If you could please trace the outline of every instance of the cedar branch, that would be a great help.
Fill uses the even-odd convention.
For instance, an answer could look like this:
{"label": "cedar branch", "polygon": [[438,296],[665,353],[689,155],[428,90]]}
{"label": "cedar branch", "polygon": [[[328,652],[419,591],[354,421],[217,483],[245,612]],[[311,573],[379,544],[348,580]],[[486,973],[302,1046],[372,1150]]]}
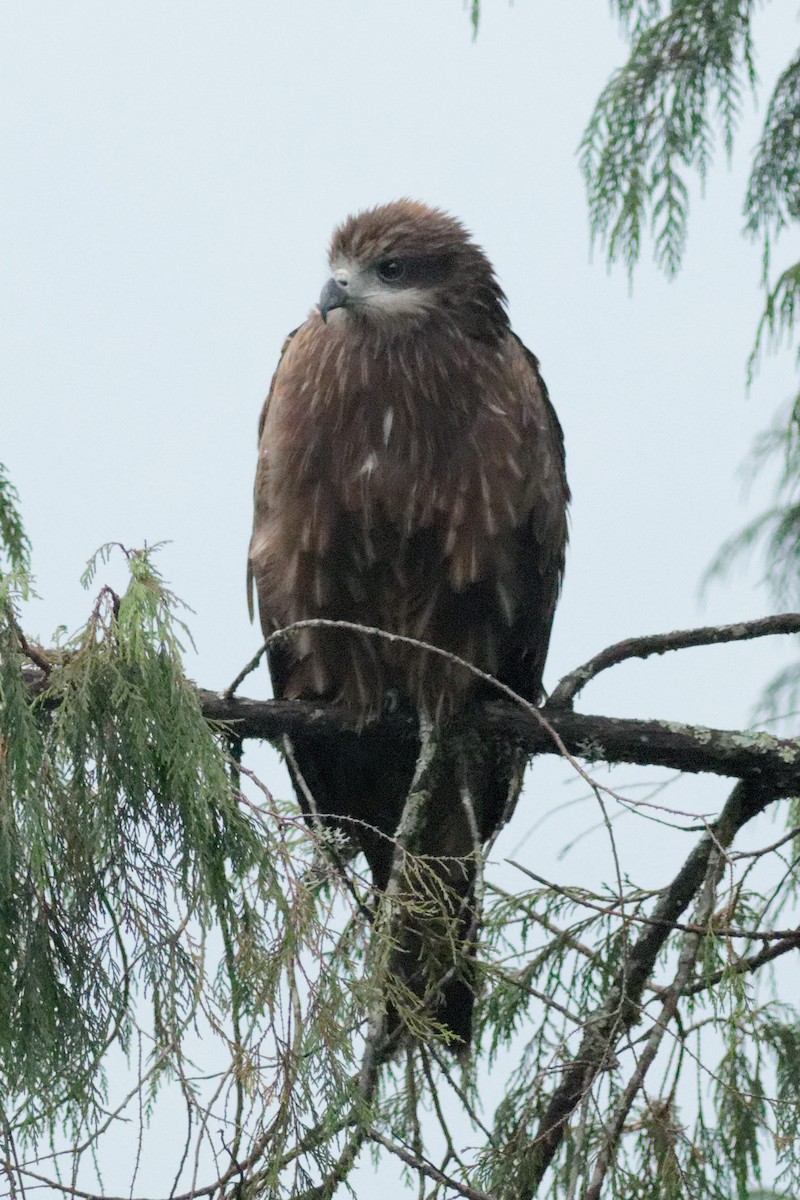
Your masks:
{"label": "cedar branch", "polygon": [[[769,781],[781,796],[800,792],[800,739],[781,739],[764,732],[739,732],[687,725],[671,721],[623,719],[574,712],[546,705],[538,710],[573,755],[588,760],[662,767],[689,773],[709,773],[727,777]],[[223,725],[238,738],[278,741],[285,735],[317,738],[321,745],[355,729],[343,711],[322,702],[259,700],[232,697],[198,688],[202,711],[206,719]],[[486,702],[480,714],[488,729],[506,731],[528,755],[561,754],[548,729],[508,700]],[[417,724],[394,713],[382,718],[398,737],[417,738]]]}
{"label": "cedar branch", "polygon": [[[800,614],[788,613],[723,626],[705,627],[628,639],[609,647],[562,679],[543,708],[536,709],[527,701],[515,702],[508,688],[475,671],[502,691],[503,697],[483,703],[479,716],[488,731],[503,730],[529,755],[567,753],[586,760],[662,767],[688,773],[709,773],[736,779],[767,782],[776,796],[800,793],[800,739],[780,739],[765,732],[731,731],[688,725],[673,721],[625,719],[573,712],[571,705],[581,688],[604,669],[630,659],[696,646],[747,640],[769,635],[800,633]],[[345,712],[324,702],[262,701],[233,696],[234,687],[252,670],[263,654],[264,646],[223,693],[197,688],[202,714],[211,722],[222,724],[237,740],[258,739],[279,742],[300,732],[324,744],[354,730]],[[23,673],[32,695],[39,695],[57,682],[57,667],[48,672],[35,665],[24,665]],[[384,714],[387,731],[414,740],[418,735],[417,723],[397,714]],[[393,641],[410,641],[436,653],[455,658],[436,647],[362,626],[347,627]],[[273,637],[290,637],[293,630],[310,624],[325,626],[338,623],[314,620],[279,631]]]}
{"label": "cedar branch", "polygon": [[671,884],[663,890],[653,913],[653,922],[634,943],[602,1006],[586,1023],[586,1031],[575,1057],[565,1066],[561,1080],[549,1099],[537,1130],[529,1145],[529,1186],[524,1194],[532,1198],[561,1144],[569,1119],[589,1090],[619,1038],[638,1021],[642,994],[655,965],[657,957],[673,926],[704,882],[712,854],[729,846],[740,829],[769,805],[777,797],[762,785],[740,781],[734,788],[718,819],[694,848]]}
{"label": "cedar branch", "polygon": [[729,625],[704,627],[625,639],[603,650],[561,680],[549,698],[549,704],[554,707],[571,707],[574,700],[587,683],[603,671],[632,658],[644,659],[653,655],[688,648],[729,643],[774,635],[800,633],[800,613],[784,613]]}

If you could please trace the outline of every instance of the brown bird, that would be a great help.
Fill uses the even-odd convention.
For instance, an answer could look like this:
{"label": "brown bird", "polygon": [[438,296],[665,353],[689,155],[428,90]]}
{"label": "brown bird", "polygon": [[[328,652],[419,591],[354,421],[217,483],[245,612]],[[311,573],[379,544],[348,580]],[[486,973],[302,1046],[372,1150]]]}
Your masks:
{"label": "brown bird", "polygon": [[[264,636],[301,619],[326,618],[359,623],[432,644],[492,675],[534,704],[541,700],[542,675],[564,563],[568,491],[561,429],[534,357],[511,331],[504,296],[489,261],[461,224],[440,210],[404,199],[351,216],[333,233],[328,279],[317,308],[287,339],[261,417],[249,572],[256,588]],[[344,707],[361,729],[323,747],[311,735],[294,737],[287,757],[301,806],[346,833],[366,855],[377,888],[385,889],[391,876],[395,833],[414,772],[419,747],[395,733],[388,710],[407,709],[448,734],[417,848],[433,865],[448,897],[442,921],[410,916],[391,967],[460,1048],[469,1043],[472,1021],[476,919],[471,907],[477,835],[484,841],[510,813],[521,784],[523,761],[512,740],[480,728],[479,707],[488,687],[462,666],[419,648],[349,631],[326,628],[300,630],[269,653],[275,696],[324,700]]]}

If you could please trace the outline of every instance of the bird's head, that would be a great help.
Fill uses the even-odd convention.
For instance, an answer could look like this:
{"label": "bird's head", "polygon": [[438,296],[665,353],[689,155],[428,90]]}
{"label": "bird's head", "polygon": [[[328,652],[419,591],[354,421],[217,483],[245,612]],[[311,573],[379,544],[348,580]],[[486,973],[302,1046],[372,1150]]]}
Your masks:
{"label": "bird's head", "polygon": [[329,257],[331,276],[323,288],[318,305],[324,322],[334,310],[342,310],[350,319],[403,329],[421,324],[434,315],[461,325],[465,333],[492,341],[508,328],[504,297],[488,259],[459,222],[442,211],[410,200],[400,200],[349,217],[333,234]]}

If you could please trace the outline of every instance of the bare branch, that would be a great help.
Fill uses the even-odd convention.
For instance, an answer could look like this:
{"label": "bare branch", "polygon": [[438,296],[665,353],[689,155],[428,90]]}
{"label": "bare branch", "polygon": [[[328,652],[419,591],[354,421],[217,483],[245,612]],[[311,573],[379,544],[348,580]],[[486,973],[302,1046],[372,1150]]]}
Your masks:
{"label": "bare branch", "polygon": [[715,844],[709,853],[703,885],[697,904],[696,918],[697,932],[687,935],[679,959],[678,968],[672,984],[665,992],[661,1012],[652,1025],[642,1054],[633,1073],[619,1099],[607,1128],[605,1143],[597,1157],[591,1181],[584,1195],[584,1200],[600,1200],[601,1189],[623,1130],[630,1109],[643,1086],[648,1071],[655,1059],[667,1028],[676,1015],[680,997],[685,991],[695,967],[702,940],[702,930],[713,914],[716,886],[724,866],[721,848]]}
{"label": "bare branch", "polygon": [[369,1133],[370,1140],[374,1141],[382,1146],[409,1166],[441,1184],[445,1185],[467,1200],[493,1200],[488,1194],[460,1182],[445,1174],[426,1159],[419,1156],[403,1146],[385,1136],[378,1129],[372,1129]]}
{"label": "bare branch", "polygon": [[726,965],[706,978],[699,979],[685,988],[685,994],[695,995],[711,988],[724,978],[732,975],[753,973],[766,964],[793,950],[800,950],[800,929],[790,937],[784,938],[769,945],[754,955]]}
{"label": "bare branch", "polygon": [[[561,894],[572,903],[584,906],[605,917],[618,910],[625,924],[662,925],[666,922],[655,916],[649,917],[638,913],[630,914],[625,913],[618,898],[610,902],[602,903],[591,899],[576,889],[567,889],[541,876],[513,859],[504,860],[549,891]],[[777,940],[795,941],[800,939],[800,929],[751,929],[730,927],[714,924],[707,929],[698,930],[696,922],[668,921],[669,928],[674,931],[692,934],[699,932],[723,939],[740,938],[750,940],[771,942]]]}
{"label": "bare branch", "polygon": [[[727,777],[769,781],[783,796],[800,792],[800,739],[781,739],[764,732],[752,733],[692,726],[670,721],[622,719],[573,712],[545,706],[539,711],[573,756],[588,760],[662,767],[689,773],[709,773]],[[198,693],[205,718],[228,727],[237,738],[279,741],[284,735],[314,737],[324,744],[347,730],[353,731],[353,724],[341,710],[324,703],[296,701],[262,701],[226,696],[199,688]],[[504,729],[528,755],[561,754],[548,730],[523,711],[505,700],[486,703],[479,716],[488,730]],[[416,738],[416,723],[396,714],[386,714],[380,719],[400,737]]]}
{"label": "bare branch", "polygon": [[[800,739],[781,739],[764,732],[730,731],[687,725],[672,721],[619,719],[571,712],[570,704],[581,687],[603,669],[629,658],[683,648],[800,631],[800,614],[783,614],[749,622],[630,639],[612,646],[563,679],[546,705],[538,709],[501,683],[466,663],[462,664],[505,696],[485,703],[475,715],[485,731],[503,730],[529,755],[550,753],[592,761],[656,766],[691,773],[711,773],[727,777],[766,782],[778,796],[800,793]],[[235,697],[231,691],[251,671],[263,655],[263,646],[224,693],[196,689],[204,717],[227,728],[239,740],[255,738],[277,742],[300,733],[324,743],[356,728],[346,712],[324,702],[264,701]],[[309,625],[342,627],[391,641],[402,641],[459,662],[453,654],[421,642],[349,622],[303,621],[272,636],[282,639]],[[417,723],[397,713],[383,713],[381,720],[396,737],[417,738]],[[39,695],[51,685],[57,669],[49,676],[35,667],[22,668],[31,695]]]}
{"label": "bare branch", "polygon": [[10,616],[11,625],[18,640],[19,646],[23,653],[43,674],[46,680],[52,670],[53,664],[41,648],[29,642],[12,612]]}
{"label": "bare branch", "polygon": [[727,643],[780,634],[800,633],[800,613],[786,613],[729,625],[704,627],[625,639],[605,649],[562,679],[549,697],[549,707],[571,707],[574,700],[587,683],[604,670],[632,658],[646,658],[653,655],[686,648]]}
{"label": "bare branch", "polygon": [[527,1196],[533,1196],[564,1138],[567,1122],[590,1088],[619,1038],[639,1020],[641,997],[660,951],[673,925],[687,907],[705,879],[711,855],[730,845],[739,829],[768,806],[775,796],[762,786],[739,782],[733,790],[717,822],[696,846],[671,884],[662,892],[653,914],[653,922],[633,944],[602,1006],[587,1022],[586,1031],[576,1055],[565,1067],[562,1079],[550,1098],[530,1147]]}

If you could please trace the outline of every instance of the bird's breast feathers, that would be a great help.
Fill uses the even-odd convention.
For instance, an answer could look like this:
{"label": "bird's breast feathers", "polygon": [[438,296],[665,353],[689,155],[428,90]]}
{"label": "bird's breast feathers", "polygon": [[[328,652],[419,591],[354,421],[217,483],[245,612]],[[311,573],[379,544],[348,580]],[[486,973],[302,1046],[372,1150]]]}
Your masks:
{"label": "bird's breast feathers", "polygon": [[[275,377],[262,428],[251,560],[266,630],[315,616],[354,621],[434,643],[489,672],[497,671],[523,598],[519,568],[519,529],[545,497],[549,474],[556,474],[548,412],[536,369],[512,334],[495,346],[480,345],[446,327],[424,336],[394,338],[312,316],[289,343]],[[421,655],[349,636],[347,648],[327,631],[306,631],[296,637],[296,665],[286,694],[325,693],[372,712],[389,683],[409,689],[427,708],[453,703],[470,679],[442,660],[421,664]]]}
{"label": "bird's breast feathers", "polygon": [[[324,549],[334,511],[344,510],[370,527],[385,520],[407,535],[430,524],[442,528],[447,557],[453,553],[460,531],[490,538],[502,528],[513,527],[525,517],[530,486],[527,443],[536,421],[536,381],[526,363],[513,361],[525,353],[510,339],[495,349],[473,345],[453,331],[426,338],[391,339],[349,332],[344,324],[331,328],[313,316],[292,340],[277,376],[265,421],[262,443],[270,508],[305,504],[305,517],[312,526],[302,540]],[[313,496],[321,489],[330,505],[314,504]]]}

